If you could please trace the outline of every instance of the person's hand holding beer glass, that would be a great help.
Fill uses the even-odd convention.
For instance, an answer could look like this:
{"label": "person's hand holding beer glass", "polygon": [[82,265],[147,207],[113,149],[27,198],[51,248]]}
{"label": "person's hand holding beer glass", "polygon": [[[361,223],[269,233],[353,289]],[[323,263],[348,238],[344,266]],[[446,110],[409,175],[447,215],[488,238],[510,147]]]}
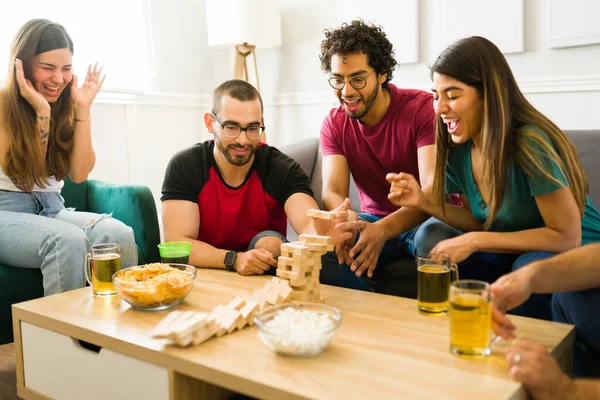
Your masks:
{"label": "person's hand holding beer glass", "polygon": [[505,339],[511,339],[516,337],[515,332],[516,328],[505,314],[508,311],[522,304],[530,298],[532,292],[530,284],[532,277],[533,268],[527,267],[512,272],[501,277],[491,285],[491,292],[494,299],[492,314],[492,327],[495,333]]}

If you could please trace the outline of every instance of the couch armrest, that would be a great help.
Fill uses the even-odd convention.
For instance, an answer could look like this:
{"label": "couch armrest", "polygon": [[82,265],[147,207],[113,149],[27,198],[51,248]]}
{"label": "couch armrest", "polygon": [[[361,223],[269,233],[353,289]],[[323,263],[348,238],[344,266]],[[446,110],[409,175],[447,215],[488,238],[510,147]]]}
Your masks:
{"label": "couch armrest", "polygon": [[88,208],[90,212],[99,213],[112,213],[113,217],[121,221],[133,229],[136,243],[142,252],[143,262],[159,262],[159,255],[157,246],[160,241],[160,234],[156,206],[151,192],[148,187],[139,185],[125,185],[109,184],[94,180],[88,180]]}

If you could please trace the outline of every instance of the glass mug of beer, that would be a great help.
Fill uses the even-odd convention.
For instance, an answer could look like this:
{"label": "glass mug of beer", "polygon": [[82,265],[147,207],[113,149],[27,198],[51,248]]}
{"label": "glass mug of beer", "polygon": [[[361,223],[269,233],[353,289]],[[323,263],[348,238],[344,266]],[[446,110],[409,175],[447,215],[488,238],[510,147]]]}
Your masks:
{"label": "glass mug of beer", "polygon": [[448,292],[451,281],[458,280],[458,269],[456,264],[450,263],[450,257],[445,254],[429,254],[417,256],[418,283],[418,310],[421,314],[433,316],[441,316],[448,314],[449,306]]}
{"label": "glass mug of beer", "polygon": [[489,282],[473,280],[460,280],[453,282],[450,286],[449,296],[450,304],[450,349],[453,354],[470,358],[485,357],[491,353],[490,346],[498,341],[501,337],[493,335],[491,328],[492,301]]}
{"label": "glass mug of beer", "polygon": [[94,295],[100,296],[109,295],[113,295],[117,293],[112,282],[112,278],[113,274],[121,269],[121,250],[119,245],[115,243],[106,243],[91,246],[90,253],[86,253],[86,263],[85,268],[86,278],[88,282],[92,287]]}

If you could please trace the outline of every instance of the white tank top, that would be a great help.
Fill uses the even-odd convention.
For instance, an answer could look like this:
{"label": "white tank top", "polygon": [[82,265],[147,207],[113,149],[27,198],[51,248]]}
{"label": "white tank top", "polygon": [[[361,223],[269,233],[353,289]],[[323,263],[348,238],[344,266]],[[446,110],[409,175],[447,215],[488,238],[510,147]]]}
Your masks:
{"label": "white tank top", "polygon": [[[64,185],[64,181],[62,180],[58,181],[52,176],[48,178],[48,184],[45,188],[41,188],[35,184],[32,191],[39,192],[60,192]],[[0,166],[0,190],[15,191],[23,192],[22,190],[16,187],[10,179],[4,172]]]}

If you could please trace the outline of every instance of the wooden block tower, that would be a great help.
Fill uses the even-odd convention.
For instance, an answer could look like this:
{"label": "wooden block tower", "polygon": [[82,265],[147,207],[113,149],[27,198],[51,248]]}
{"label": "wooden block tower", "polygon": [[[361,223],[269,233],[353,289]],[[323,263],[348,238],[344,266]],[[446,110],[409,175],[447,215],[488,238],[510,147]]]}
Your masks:
{"label": "wooden block tower", "polygon": [[329,251],[333,250],[334,246],[330,244],[330,238],[325,236],[301,234],[297,242],[281,244],[281,255],[278,260],[277,276],[288,280],[293,291],[291,296],[291,300],[313,302],[321,302],[319,275],[322,266],[321,257]]}

